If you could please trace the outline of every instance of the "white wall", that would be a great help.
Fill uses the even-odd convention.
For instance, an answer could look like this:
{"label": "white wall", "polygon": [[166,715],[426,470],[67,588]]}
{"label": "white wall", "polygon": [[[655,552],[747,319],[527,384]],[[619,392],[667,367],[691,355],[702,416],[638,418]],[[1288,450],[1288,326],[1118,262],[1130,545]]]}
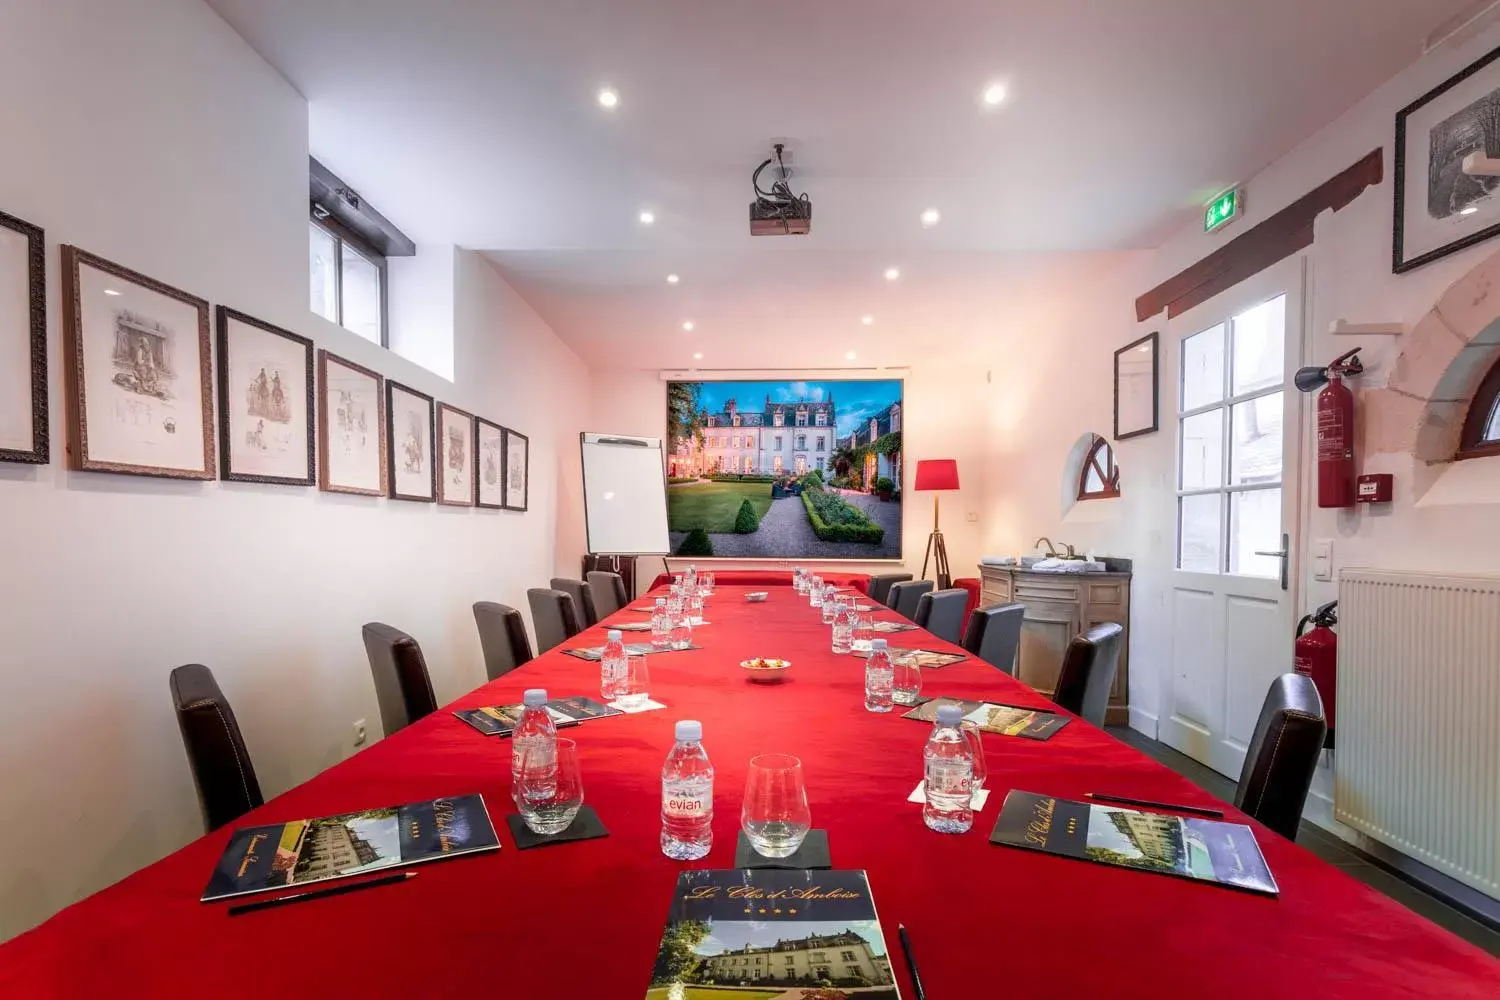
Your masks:
{"label": "white wall", "polygon": [[[312,316],[307,309],[307,108],[303,99],[200,0],[16,0],[0,14],[0,137],[0,208],[46,228],[53,463],[43,469],[0,465],[0,635],[0,814],[23,818],[47,802],[61,823],[12,822],[0,825],[0,938],[17,933],[60,907],[179,847],[202,832],[197,803],[168,695],[169,668],[193,660],[210,665],[234,705],[264,790],[273,796],[353,752],[351,722],[364,717],[374,738],[381,727],[358,628],[379,619],[409,631],[424,644],[440,703],[479,684],[484,673],[469,606],[480,598],[524,605],[524,589],[564,569],[576,573],[582,534],[577,482],[578,400],[587,396],[587,370],[479,256],[459,251],[453,263],[453,384]],[[57,244],[75,244],[204,297],[313,337],[319,345],[531,436],[531,513],[471,511],[266,486],[163,481],[65,471]]]}

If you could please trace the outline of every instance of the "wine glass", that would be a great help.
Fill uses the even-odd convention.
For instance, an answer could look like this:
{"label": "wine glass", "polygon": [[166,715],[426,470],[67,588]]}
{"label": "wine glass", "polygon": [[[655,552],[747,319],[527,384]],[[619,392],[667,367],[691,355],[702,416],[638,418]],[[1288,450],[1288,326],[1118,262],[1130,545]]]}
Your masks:
{"label": "wine glass", "polygon": [[516,799],[523,820],[528,828],[537,834],[548,835],[560,833],[572,823],[583,803],[583,790],[575,741],[558,737],[554,744],[546,740],[536,741],[524,749]]}
{"label": "wine glass", "polygon": [[811,815],[807,800],[802,764],[798,758],[784,754],[763,754],[751,758],[742,811],[742,828],[753,849],[762,856],[770,858],[787,858],[799,849],[811,826]]}
{"label": "wine glass", "polygon": [[982,729],[972,720],[965,720],[960,723],[960,730],[968,743],[972,762],[971,794],[977,795],[984,785],[987,774],[982,737]]}
{"label": "wine glass", "polygon": [[627,654],[624,675],[617,679],[615,703],[622,709],[629,710],[641,707],[649,700],[650,681],[646,654]]}

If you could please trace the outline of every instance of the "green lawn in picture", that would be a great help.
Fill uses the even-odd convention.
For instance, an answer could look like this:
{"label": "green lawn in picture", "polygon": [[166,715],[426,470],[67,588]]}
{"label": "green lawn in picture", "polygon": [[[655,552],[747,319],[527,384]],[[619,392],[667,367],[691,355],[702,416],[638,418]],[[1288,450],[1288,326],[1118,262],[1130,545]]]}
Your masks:
{"label": "green lawn in picture", "polygon": [[[686,1000],[772,1000],[785,994],[785,990],[766,991],[757,989],[735,988],[722,988],[699,986],[687,986],[684,995]],[[651,988],[646,995],[646,1000],[667,1000],[670,987]]]}
{"label": "green lawn in picture", "polygon": [[710,533],[730,533],[734,531],[736,516],[743,500],[749,499],[759,517],[763,517],[772,505],[770,483],[728,483],[706,482],[668,488],[669,522],[672,531],[688,531],[694,528],[702,528]]}

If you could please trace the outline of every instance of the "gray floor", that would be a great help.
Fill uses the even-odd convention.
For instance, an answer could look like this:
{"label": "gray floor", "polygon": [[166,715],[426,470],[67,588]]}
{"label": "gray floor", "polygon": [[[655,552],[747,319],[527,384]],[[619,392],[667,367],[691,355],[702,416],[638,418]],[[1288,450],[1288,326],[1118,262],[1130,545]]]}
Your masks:
{"label": "gray floor", "polygon": [[[1416,885],[1373,863],[1373,859],[1331,834],[1305,821],[1301,825],[1297,841],[1315,854],[1411,910],[1494,955],[1500,956],[1500,932],[1477,920]],[[1235,783],[1195,760],[1128,727],[1112,725],[1108,731],[1122,741],[1141,750],[1207,791],[1227,802],[1233,800]]]}

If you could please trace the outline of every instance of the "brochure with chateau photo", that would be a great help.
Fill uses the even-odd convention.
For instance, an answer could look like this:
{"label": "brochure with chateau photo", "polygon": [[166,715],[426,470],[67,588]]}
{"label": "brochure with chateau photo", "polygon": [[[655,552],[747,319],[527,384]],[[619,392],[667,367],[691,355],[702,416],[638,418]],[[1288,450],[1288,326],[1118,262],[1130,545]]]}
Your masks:
{"label": "brochure with chateau photo", "polygon": [[[893,658],[910,655],[914,657],[918,666],[923,669],[933,670],[964,661],[968,658],[962,654],[946,653],[922,649],[913,649],[890,646],[887,653]],[[870,655],[870,649],[856,649],[851,652],[857,657],[866,658]]]}
{"label": "brochure with chateau photo", "polygon": [[374,872],[385,868],[411,865],[460,855],[498,850],[501,846],[481,795],[473,794],[321,818],[236,829],[201,898],[206,903],[254,893]]}
{"label": "brochure with chateau photo", "polygon": [[[454,715],[486,735],[509,736],[520,720],[524,706],[519,704],[455,710]],[[621,714],[620,710],[584,696],[552,699],[544,705],[555,723],[579,722],[589,719]]]}
{"label": "brochure with chateau photo", "polygon": [[939,698],[926,702],[901,717],[931,723],[935,722],[938,705],[957,704],[964,713],[965,720],[974,722],[980,729],[986,732],[1044,741],[1049,739],[1071,721],[1070,717],[1040,709],[1031,709],[1007,705],[948,698]]}
{"label": "brochure with chateau photo", "polygon": [[751,870],[693,870],[680,873],[645,1000],[722,997],[727,1000],[789,996],[848,997],[863,1000],[900,1000],[899,992],[865,871],[755,869]]}
{"label": "brochure with chateau photo", "polygon": [[[578,648],[565,650],[565,654],[596,663],[602,659],[604,646]],[[643,643],[624,643],[627,654],[636,655],[656,654],[680,651],[676,649],[658,649],[648,642]],[[686,648],[692,649],[702,648],[693,643]]]}
{"label": "brochure with chateau photo", "polygon": [[1269,895],[1280,893],[1250,827],[1242,824],[1150,812],[1070,800],[1014,790],[1008,794],[990,839],[993,843],[1223,885]]}

